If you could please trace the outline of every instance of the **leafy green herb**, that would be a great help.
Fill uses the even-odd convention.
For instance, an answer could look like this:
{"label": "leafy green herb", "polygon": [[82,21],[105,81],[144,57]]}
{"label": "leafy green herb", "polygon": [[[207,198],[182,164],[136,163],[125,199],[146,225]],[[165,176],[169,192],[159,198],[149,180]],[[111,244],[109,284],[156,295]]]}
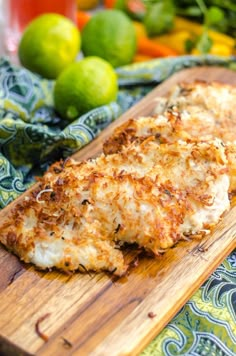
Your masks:
{"label": "leafy green herb", "polygon": [[195,0],[174,0],[176,10],[176,14],[181,16],[185,16],[203,24],[205,19],[207,22],[207,26],[219,31],[226,33],[232,37],[236,37],[236,0],[204,0],[204,4],[206,9],[208,13],[207,18],[204,18],[204,12],[201,5],[201,11],[192,11],[191,8],[196,6],[197,3],[199,10],[199,1]]}
{"label": "leafy green herb", "polygon": [[224,18],[224,12],[220,9],[218,7],[212,6],[206,11],[205,22],[206,20],[206,25],[209,26],[215,25],[222,21]]}
{"label": "leafy green herb", "polygon": [[[174,6],[176,15],[184,16],[216,30],[229,34],[231,36],[236,38],[236,0],[173,0],[172,2]],[[165,0],[142,0],[143,4],[148,8],[149,8],[156,4],[165,2]]]}
{"label": "leafy green herb", "polygon": [[207,29],[206,31],[205,29],[201,36],[200,35],[197,41],[195,46],[199,51],[200,52],[205,54],[209,52],[213,44],[213,42],[211,38],[209,37]]}
{"label": "leafy green herb", "polygon": [[195,45],[196,47],[199,51],[200,52],[205,54],[209,52],[213,44],[213,42],[209,36],[208,34],[209,26],[216,21],[217,17],[217,14],[219,17],[219,12],[217,12],[216,8],[214,8],[208,9],[205,4],[203,0],[196,0],[197,3],[203,15],[203,31],[202,33],[198,38]]}
{"label": "leafy green herb", "polygon": [[191,53],[191,52],[195,47],[195,43],[197,42],[191,39],[187,39],[185,42],[185,50],[187,53]]}

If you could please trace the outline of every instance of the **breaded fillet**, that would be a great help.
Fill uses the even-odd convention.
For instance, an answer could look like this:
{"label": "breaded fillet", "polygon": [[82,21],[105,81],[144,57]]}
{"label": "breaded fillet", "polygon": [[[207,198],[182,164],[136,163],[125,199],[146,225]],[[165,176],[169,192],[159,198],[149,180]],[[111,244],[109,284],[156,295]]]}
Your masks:
{"label": "breaded fillet", "polygon": [[229,185],[228,166],[225,149],[220,140],[195,143],[179,142],[172,144],[160,144],[151,137],[141,143],[135,142],[128,147],[124,147],[120,153],[108,155],[102,155],[96,159],[78,163],[69,159],[64,165],[60,163],[54,164],[41,180],[39,188],[28,195],[13,208],[12,216],[0,226],[0,241],[8,248],[18,255],[24,262],[31,262],[41,268],[56,267],[63,270],[107,270],[121,276],[126,270],[122,252],[119,248],[124,242],[134,243],[157,255],[173,245],[179,240],[192,235],[204,236],[218,222],[225,210],[229,209],[228,189]]}
{"label": "breaded fillet", "polygon": [[104,142],[103,147],[103,151],[106,155],[118,152],[122,150],[123,146],[129,146],[133,142],[141,142],[151,136],[155,137],[158,143],[173,143],[179,140],[191,140],[192,136],[187,132],[185,130],[183,123],[179,114],[174,112],[166,112],[162,115],[153,116],[147,117],[141,117],[137,119],[128,119],[125,123],[121,125],[116,128],[111,136]]}
{"label": "breaded fillet", "polygon": [[142,117],[136,120],[132,119],[117,128],[114,132],[104,144],[104,152],[107,154],[118,152],[123,145],[127,145],[131,142],[138,138],[141,139],[153,135],[161,142],[172,142],[178,139],[187,139],[196,138],[199,140],[213,139],[217,137],[221,139],[225,143],[229,142],[231,143],[236,142],[236,87],[232,85],[218,83],[214,82],[210,84],[203,82],[197,81],[190,84],[182,83],[174,86],[168,98],[156,98],[157,104],[153,117]]}
{"label": "breaded fillet", "polygon": [[208,83],[201,81],[196,81],[192,83],[182,83],[175,86],[170,93],[169,97],[166,99],[163,98],[157,99],[157,106],[155,111],[158,115],[168,111],[172,111],[180,113],[182,122],[185,130],[190,135],[194,137],[200,137],[203,139],[208,137],[213,138],[217,137],[221,139],[225,142],[232,142],[236,141],[236,133],[235,129],[236,125],[236,86],[216,82]]}
{"label": "breaded fillet", "polygon": [[119,152],[125,144],[126,146],[135,141],[140,142],[150,136],[155,136],[158,143],[173,143],[179,140],[192,141],[212,140],[218,137],[227,145],[227,157],[229,161],[230,179],[230,191],[236,191],[236,177],[235,179],[236,168],[236,87],[231,85],[215,83],[208,84],[200,81],[189,84],[183,83],[175,86],[172,90],[169,98],[157,98],[157,106],[155,111],[156,115],[151,117],[141,117],[135,120],[131,119],[115,129],[113,133],[103,145],[103,150],[105,154],[109,154]]}

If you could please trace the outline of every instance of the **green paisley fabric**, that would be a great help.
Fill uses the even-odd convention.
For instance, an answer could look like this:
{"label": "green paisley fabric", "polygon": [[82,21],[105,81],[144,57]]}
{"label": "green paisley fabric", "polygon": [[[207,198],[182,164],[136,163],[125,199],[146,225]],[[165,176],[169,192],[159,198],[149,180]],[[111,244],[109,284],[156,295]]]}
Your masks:
{"label": "green paisley fabric", "polygon": [[[95,138],[103,129],[144,96],[155,86],[177,71],[186,68],[204,65],[218,65],[236,70],[236,59],[213,56],[183,56],[174,58],[159,59],[144,63],[134,64],[116,69],[119,80],[119,92],[117,101],[106,106],[100,107],[78,118],[73,122],[69,124],[62,120],[55,111],[53,101],[53,92],[54,82],[43,79],[23,68],[14,66],[5,58],[0,58],[0,209],[7,205],[30,186],[34,180],[34,175],[39,175],[54,161],[60,158],[65,158],[85,145]],[[142,356],[151,355],[236,355],[236,251],[234,251],[212,275],[160,334],[156,338],[143,352]]]}
{"label": "green paisley fabric", "polygon": [[185,305],[176,316],[149,346],[145,350],[141,356],[178,355],[182,355],[228,356],[236,356],[236,249],[217,269],[204,284]]}

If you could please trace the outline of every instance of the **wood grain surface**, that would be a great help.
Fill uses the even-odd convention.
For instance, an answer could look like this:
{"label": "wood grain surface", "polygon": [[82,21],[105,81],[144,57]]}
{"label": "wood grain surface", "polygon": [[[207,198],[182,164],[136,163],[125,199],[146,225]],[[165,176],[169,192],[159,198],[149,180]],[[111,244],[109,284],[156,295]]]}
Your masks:
{"label": "wood grain surface", "polygon": [[[131,251],[126,255],[131,264],[128,274],[122,278],[112,277],[104,273],[79,274],[67,275],[57,271],[47,272],[37,271],[34,266],[21,263],[17,257],[0,248],[0,353],[4,355],[90,355],[94,356],[137,355],[156,336],[223,260],[236,246],[236,205],[233,200],[231,209],[224,217],[213,233],[200,241],[181,242],[162,256],[155,259],[142,255],[138,255],[138,251]],[[116,126],[130,118],[151,114],[155,106],[155,97],[165,95],[173,84],[182,81],[190,81],[197,79],[210,81],[215,80],[236,85],[236,73],[223,68],[203,67],[184,70],[176,74],[159,86],[101,133],[99,137],[76,154],[74,158],[79,160],[98,155],[101,150],[102,144]],[[0,230],[2,224],[16,202],[14,202],[0,212]],[[39,325],[40,330],[48,337],[47,343],[37,335],[35,328],[39,319],[44,319]],[[150,311],[154,314],[153,318],[148,317]],[[24,193],[19,199],[23,199]]]}

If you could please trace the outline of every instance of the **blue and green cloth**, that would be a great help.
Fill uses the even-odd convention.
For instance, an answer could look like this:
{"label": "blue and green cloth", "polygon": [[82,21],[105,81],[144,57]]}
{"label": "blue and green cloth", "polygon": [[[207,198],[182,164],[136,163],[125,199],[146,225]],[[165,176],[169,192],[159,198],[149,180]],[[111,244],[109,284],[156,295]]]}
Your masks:
{"label": "blue and green cloth", "polygon": [[[40,77],[21,67],[15,67],[5,58],[0,58],[0,208],[3,208],[28,188],[34,180],[34,175],[41,175],[46,168],[54,161],[60,158],[65,158],[89,143],[108,125],[143,97],[152,89],[171,75],[181,69],[205,65],[216,65],[236,69],[236,59],[213,56],[183,56],[174,58],[158,59],[149,62],[134,64],[116,69],[119,80],[119,92],[117,100],[109,105],[98,108],[80,117],[69,124],[60,118],[54,109],[53,100],[53,90],[54,82]],[[208,355],[236,355],[236,249],[217,269],[174,318],[143,352],[142,355]]]}

